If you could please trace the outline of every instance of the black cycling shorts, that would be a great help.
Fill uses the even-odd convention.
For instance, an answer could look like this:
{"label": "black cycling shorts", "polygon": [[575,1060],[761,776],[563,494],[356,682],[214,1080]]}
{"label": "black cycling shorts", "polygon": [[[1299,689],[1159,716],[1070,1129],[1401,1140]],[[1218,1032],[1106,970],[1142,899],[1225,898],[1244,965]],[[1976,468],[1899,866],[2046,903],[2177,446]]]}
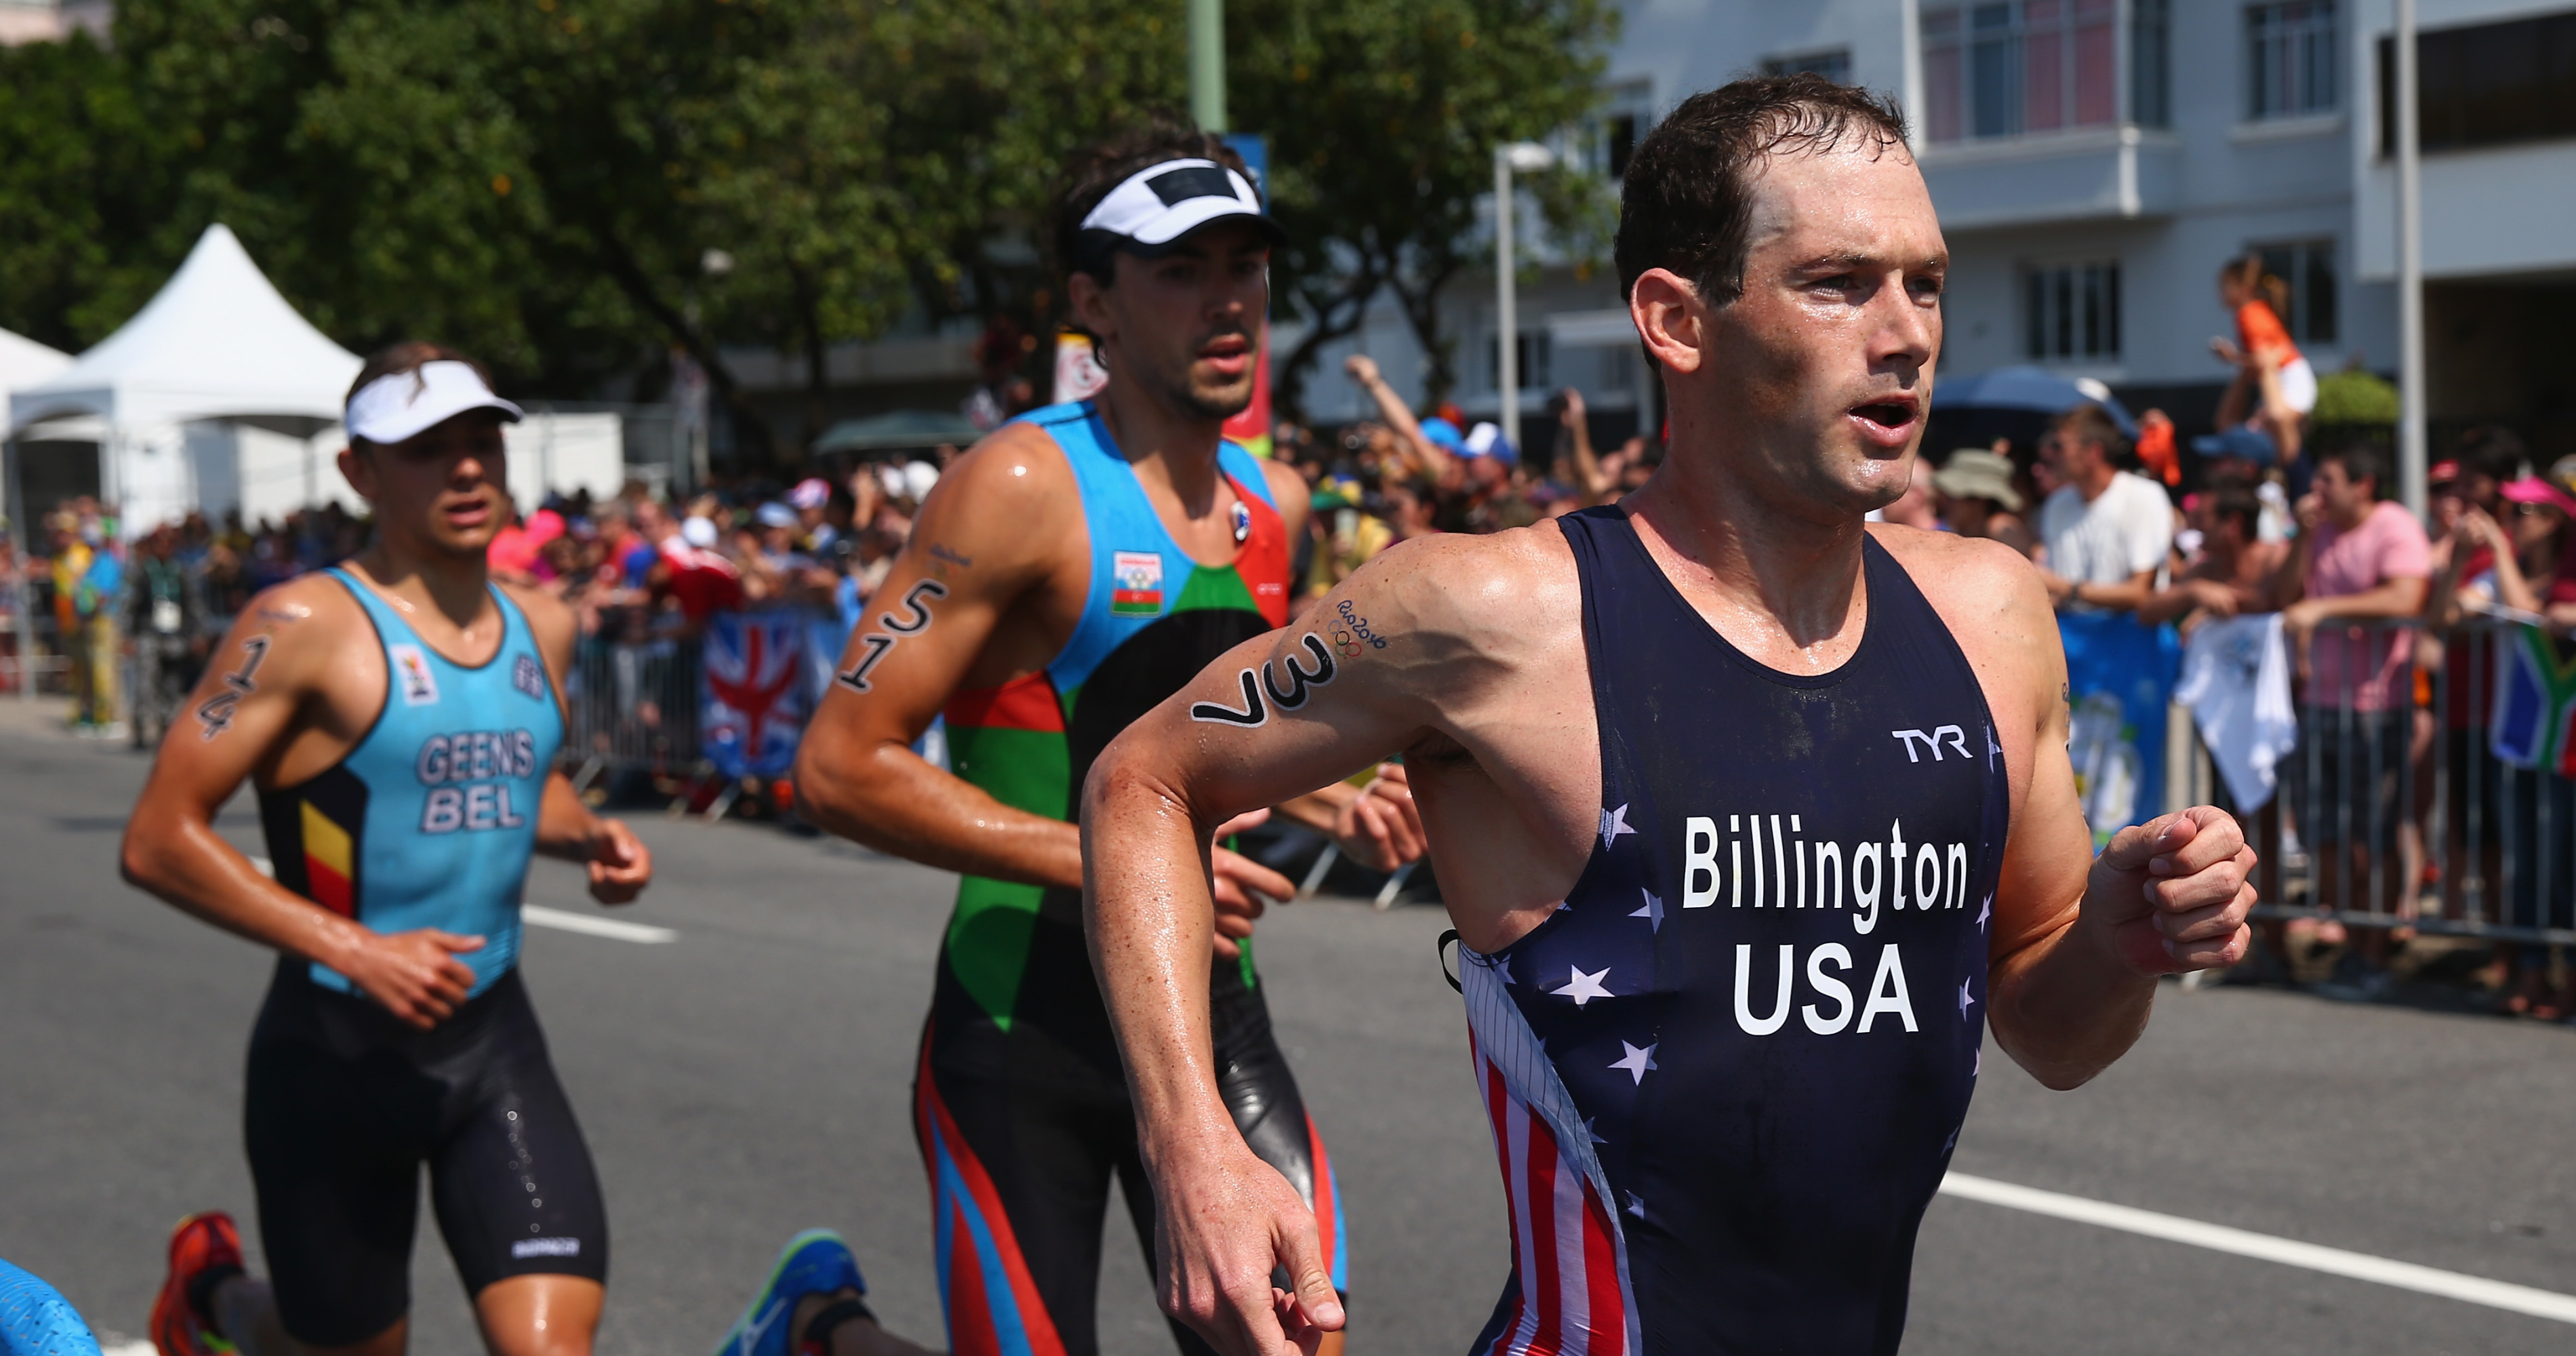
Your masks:
{"label": "black cycling shorts", "polygon": [[[1025,1350],[1091,1356],[1099,1350],[1095,1322],[1103,1230],[1114,1178],[1152,1272],[1156,1213],[1151,1184],[1141,1162],[1133,1108],[1096,989],[1064,996],[1037,1022],[1026,1011],[1005,1031],[960,993],[943,963],[915,1086],[916,1130],[932,1186],[936,1246],[951,1348],[957,1351]],[[1249,1148],[1288,1179],[1315,1212],[1321,1248],[1336,1290],[1346,1290],[1347,1247],[1332,1165],[1280,1049],[1251,966],[1219,962],[1212,977],[1211,1018],[1220,1092]],[[1191,1356],[1210,1351],[1197,1335],[1174,1321],[1174,1341]]]}
{"label": "black cycling shorts", "polygon": [[469,1297],[502,1278],[528,1274],[572,1275],[605,1282],[608,1241],[600,1191],[589,1151],[554,1072],[522,980],[515,968],[430,1032],[412,1030],[371,1000],[319,987],[302,961],[283,959],[251,1036],[244,1128],[264,1246],[281,1320],[288,1333],[306,1345],[354,1345],[406,1316],[420,1168],[427,1164],[438,1223]]}

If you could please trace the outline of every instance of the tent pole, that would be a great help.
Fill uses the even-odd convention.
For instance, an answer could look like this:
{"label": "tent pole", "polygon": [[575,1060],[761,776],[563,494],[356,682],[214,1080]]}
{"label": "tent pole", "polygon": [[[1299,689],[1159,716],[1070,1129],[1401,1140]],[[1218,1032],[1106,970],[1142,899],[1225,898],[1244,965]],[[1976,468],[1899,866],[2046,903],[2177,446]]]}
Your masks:
{"label": "tent pole", "polygon": [[31,604],[29,535],[22,483],[23,443],[14,436],[0,443],[0,454],[6,457],[5,507],[13,550],[15,576],[12,601],[19,701],[30,706],[37,701],[36,685],[31,666],[34,655],[34,634],[30,609]]}

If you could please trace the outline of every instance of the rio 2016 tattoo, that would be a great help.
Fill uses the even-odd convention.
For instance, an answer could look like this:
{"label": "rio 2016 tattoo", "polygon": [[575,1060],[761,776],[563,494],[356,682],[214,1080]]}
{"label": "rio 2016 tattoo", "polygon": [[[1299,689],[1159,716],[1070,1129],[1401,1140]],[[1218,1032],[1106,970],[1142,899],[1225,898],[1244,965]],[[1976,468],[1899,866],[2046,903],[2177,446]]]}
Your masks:
{"label": "rio 2016 tattoo", "polygon": [[1346,598],[1338,602],[1337,610],[1341,624],[1334,627],[1333,646],[1346,658],[1358,658],[1363,645],[1377,649],[1384,649],[1388,641],[1372,629],[1368,620],[1357,615],[1353,603]]}
{"label": "rio 2016 tattoo", "polygon": [[[1294,650],[1280,660],[1264,662],[1258,672],[1250,667],[1238,672],[1244,708],[1239,711],[1219,703],[1201,702],[1193,704],[1189,712],[1194,721],[1228,724],[1253,729],[1266,724],[1271,706],[1285,713],[1302,708],[1310,698],[1312,690],[1329,684],[1337,674],[1331,647],[1311,631],[1300,638],[1300,643],[1316,665],[1311,670],[1300,663]],[[1287,673],[1285,691],[1273,665]]]}
{"label": "rio 2016 tattoo", "polygon": [[902,638],[926,631],[934,620],[928,602],[948,595],[950,589],[936,580],[925,579],[915,582],[898,605],[905,615],[900,617],[893,611],[882,612],[877,619],[882,631],[861,638],[862,657],[851,668],[836,675],[836,681],[857,692],[865,693],[871,690],[869,675]]}
{"label": "rio 2016 tattoo", "polygon": [[254,675],[272,644],[268,636],[256,635],[245,638],[242,644],[245,655],[241,666],[234,672],[223,676],[224,689],[212,695],[198,708],[196,715],[203,725],[203,739],[209,741],[228,730],[233,722],[240,700],[257,690]]}

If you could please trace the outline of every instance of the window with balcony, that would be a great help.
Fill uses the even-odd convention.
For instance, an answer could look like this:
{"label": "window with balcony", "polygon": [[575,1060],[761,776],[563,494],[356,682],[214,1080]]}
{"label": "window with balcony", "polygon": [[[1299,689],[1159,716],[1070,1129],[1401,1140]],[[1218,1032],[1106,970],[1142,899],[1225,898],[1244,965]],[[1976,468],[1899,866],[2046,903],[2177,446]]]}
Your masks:
{"label": "window with balcony", "polygon": [[2034,360],[2074,362],[2116,360],[2120,353],[2120,267],[2115,259],[2032,266],[2025,276],[2025,354]]}
{"label": "window with balcony", "polygon": [[[2576,136],[2576,11],[2514,21],[2424,32],[2418,34],[2420,148],[2429,152]],[[2394,155],[2395,84],[2393,43],[2385,36],[2378,41],[2378,102],[2381,154]]]}
{"label": "window with balcony", "polygon": [[1993,138],[2111,124],[2116,115],[2115,0],[2012,0],[1924,9],[1922,16],[1928,134],[1935,141]]}
{"label": "window with balcony", "polygon": [[1800,73],[1815,73],[1836,84],[1850,85],[1850,54],[1848,48],[1837,48],[1807,53],[1767,58],[1761,63],[1764,75],[1784,75]]}
{"label": "window with balcony", "polygon": [[2338,339],[2337,280],[2334,259],[2334,242],[2330,239],[2255,244],[2249,248],[2262,259],[2267,271],[2287,281],[2290,291],[2290,314],[2281,317],[2294,340],[2305,343],[2332,344]]}
{"label": "window with balcony", "polygon": [[2335,0],[2291,0],[2287,3],[2257,3],[2245,9],[2247,65],[2246,117],[2250,120],[2307,116],[2331,111],[2339,106],[2339,22]]}
{"label": "window with balcony", "polygon": [[1987,3],[1933,3],[1928,0],[1919,20],[1924,64],[1924,131],[1932,142],[1955,142],[2111,126],[2121,117],[2118,30],[2124,16],[2129,29],[2130,121],[2158,127],[2168,122],[2168,0],[1993,0]]}

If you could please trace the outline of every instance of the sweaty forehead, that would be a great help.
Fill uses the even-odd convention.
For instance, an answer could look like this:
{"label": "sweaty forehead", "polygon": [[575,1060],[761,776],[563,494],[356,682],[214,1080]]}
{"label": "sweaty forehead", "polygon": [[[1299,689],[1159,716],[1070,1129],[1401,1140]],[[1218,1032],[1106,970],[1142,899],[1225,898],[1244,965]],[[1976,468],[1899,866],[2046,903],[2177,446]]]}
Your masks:
{"label": "sweaty forehead", "polygon": [[1848,253],[1876,256],[1920,256],[1944,253],[1936,213],[1916,163],[1902,147],[1881,148],[1847,135],[1839,146],[1826,150],[1791,149],[1762,158],[1752,178],[1748,243],[1753,252],[1781,250],[1800,255]]}

